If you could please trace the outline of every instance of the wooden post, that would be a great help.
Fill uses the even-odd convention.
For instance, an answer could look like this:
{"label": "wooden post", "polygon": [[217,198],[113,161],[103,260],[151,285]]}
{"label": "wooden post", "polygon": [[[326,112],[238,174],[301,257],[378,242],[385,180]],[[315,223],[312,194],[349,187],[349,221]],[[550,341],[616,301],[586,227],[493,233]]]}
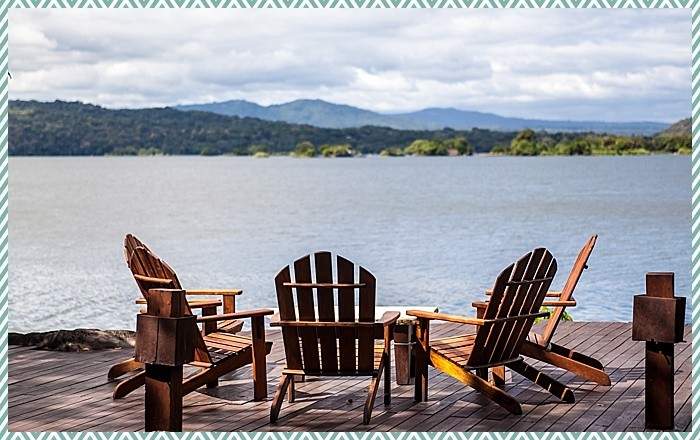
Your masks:
{"label": "wooden post", "polygon": [[633,326],[633,340],[645,340],[645,425],[647,429],[672,430],[674,425],[674,342],[682,342],[685,312],[685,298],[674,297],[674,273],[655,272],[646,274],[646,295],[639,295],[634,297]]}
{"label": "wooden post", "polygon": [[649,429],[656,429],[669,430],[674,428],[674,345],[670,343],[661,343],[646,341],[645,375],[645,427]]}
{"label": "wooden post", "polygon": [[136,360],[145,364],[145,431],[182,431],[182,391],[183,365],[194,360],[193,334],[198,331],[195,316],[186,315],[187,306],[184,290],[164,289],[151,289],[146,296],[147,304],[147,313],[137,315]]}
{"label": "wooden post", "polygon": [[171,431],[178,432],[182,431],[182,382],[183,370],[182,366],[177,367],[165,366],[154,364],[146,364],[145,395],[145,431]]}

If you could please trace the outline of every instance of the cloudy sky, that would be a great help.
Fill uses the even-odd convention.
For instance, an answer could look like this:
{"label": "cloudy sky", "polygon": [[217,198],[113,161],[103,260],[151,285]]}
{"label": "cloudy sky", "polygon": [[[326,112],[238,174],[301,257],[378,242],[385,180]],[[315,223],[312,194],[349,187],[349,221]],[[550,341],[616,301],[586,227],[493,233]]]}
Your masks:
{"label": "cloudy sky", "polygon": [[642,120],[673,121],[690,115],[690,10],[171,10],[12,10],[10,16],[11,99],[78,100],[110,107],[144,107],[238,99],[245,99],[263,104],[279,103],[301,98],[317,98],[384,112],[408,111],[428,107],[452,107],[493,112],[510,116],[621,121]]}

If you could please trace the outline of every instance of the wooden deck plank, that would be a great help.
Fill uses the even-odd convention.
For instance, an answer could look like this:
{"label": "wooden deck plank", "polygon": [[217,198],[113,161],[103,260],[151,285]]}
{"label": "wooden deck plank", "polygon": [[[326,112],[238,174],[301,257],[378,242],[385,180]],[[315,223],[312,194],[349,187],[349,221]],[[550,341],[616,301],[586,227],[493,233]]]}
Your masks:
{"label": "wooden deck plank", "polygon": [[[600,414],[585,428],[591,430],[603,430],[615,428],[626,429],[633,423],[640,420],[640,415],[644,407],[644,363],[642,358],[635,368],[637,372],[633,374],[634,378],[625,391],[613,402],[606,396],[601,397],[595,406],[600,410],[590,412],[594,415]],[[690,396],[690,384],[684,384],[688,380],[690,365],[689,361],[692,353],[691,344],[676,345],[676,366],[675,389],[677,400],[682,401],[675,406],[679,411],[686,396]],[[643,426],[643,416],[641,422],[640,426]],[[685,334],[689,336],[689,331]]]}
{"label": "wooden deck plank", "polygon": [[[550,395],[537,387],[533,386],[519,375],[508,372],[510,378],[507,384],[507,392],[523,403],[523,415],[518,417],[513,416],[498,406],[479,406],[468,412],[463,411],[453,415],[462,417],[461,421],[451,428],[457,430],[481,430],[496,429],[505,430],[508,425],[524,421],[531,423],[527,417],[532,411],[535,405],[528,405],[530,399],[547,400]],[[582,344],[586,344],[595,340],[594,335],[601,333],[600,329],[610,329],[615,323],[584,323],[579,326],[572,326],[571,331],[558,341],[572,349],[582,350]],[[565,372],[538,362],[531,362],[534,366],[541,368],[548,374],[560,381]],[[540,409],[546,412],[551,410],[550,404],[542,404]],[[494,425],[499,428],[490,428]]]}
{"label": "wooden deck plank", "polygon": [[[567,420],[576,418],[575,414],[581,407],[581,402],[578,397],[581,392],[590,393],[597,393],[596,384],[583,381],[567,371],[555,368],[547,370],[556,379],[567,384],[573,391],[577,399],[576,403],[569,405],[558,405],[552,408],[535,408],[528,414],[528,418],[518,424],[510,425],[511,429],[538,429],[542,430],[549,429],[559,420],[563,418]],[[613,373],[615,359],[619,359],[628,345],[624,342],[628,340],[631,331],[625,323],[616,323],[607,327],[605,332],[599,332],[605,335],[594,340],[593,344],[588,346],[584,353],[591,354],[595,353],[597,358],[603,362],[609,375]],[[600,387],[599,389],[607,391],[606,387]],[[597,331],[597,326],[591,329]]]}
{"label": "wooden deck plank", "polygon": [[619,345],[604,358],[603,362],[606,366],[606,370],[611,378],[612,385],[608,387],[599,386],[595,384],[591,384],[590,392],[592,397],[588,399],[582,399],[573,404],[569,410],[552,424],[547,428],[552,430],[561,429],[561,426],[579,426],[578,420],[583,416],[604,396],[610,393],[610,397],[614,399],[630,385],[628,374],[633,373],[643,359],[643,347],[641,350],[638,343],[630,341],[631,332],[625,331],[623,335],[617,338]]}
{"label": "wooden deck plank", "polygon": [[[516,431],[589,430],[594,431],[643,430],[643,344],[630,341],[630,323],[562,323],[554,340],[602,359],[614,385],[605,387],[585,382],[562,370],[533,361],[528,361],[573,389],[577,400],[575,404],[563,404],[516,374],[508,378],[507,391],[523,404],[523,416],[514,417],[467,387],[434,369],[429,369],[429,401],[413,403],[413,386],[392,385],[392,404],[386,407],[380,399],[375,404],[372,421],[369,426],[362,425],[362,408],[367,392],[368,378],[309,379],[297,384],[297,400],[293,403],[284,402],[278,424],[269,425],[269,401],[253,402],[250,368],[246,367],[222,378],[218,388],[199,390],[185,397],[183,426],[185,430],[246,431],[368,431],[438,430],[443,431]],[[115,383],[107,381],[106,374],[112,363],[130,356],[130,350],[112,350],[81,353],[59,353],[12,346],[9,351],[9,422],[11,431],[104,431],[137,431],[143,429],[143,391],[139,389],[123,400],[113,401],[111,396]],[[691,425],[691,345],[683,344],[676,347],[676,428],[686,431]],[[266,336],[275,343],[268,359],[268,395],[273,395],[285,359],[279,332],[272,330]],[[469,332],[469,327],[451,325],[435,325],[432,333],[434,338]]]}

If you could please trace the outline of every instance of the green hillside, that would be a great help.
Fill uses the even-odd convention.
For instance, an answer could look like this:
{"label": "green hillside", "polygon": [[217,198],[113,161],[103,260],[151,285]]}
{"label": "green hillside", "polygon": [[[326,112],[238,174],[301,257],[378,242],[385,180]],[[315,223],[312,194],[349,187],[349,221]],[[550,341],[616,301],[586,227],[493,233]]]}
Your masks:
{"label": "green hillside", "polygon": [[243,118],[196,111],[185,112],[169,108],[126,110],[112,110],[89,104],[58,101],[47,103],[32,101],[11,101],[9,115],[10,155],[92,155],[152,153],[177,154],[249,154],[261,151],[272,153],[284,153],[292,151],[300,142],[308,141],[317,146],[348,144],[359,153],[378,153],[388,147],[407,147],[417,139],[440,140],[464,137],[477,152],[485,152],[497,145],[508,145],[516,133],[474,129],[461,131],[447,129],[439,130],[400,130],[384,127],[367,126],[355,128],[333,129],[250,118]]}
{"label": "green hillside", "polygon": [[689,120],[681,121],[655,136],[632,136],[590,133],[553,132],[528,130],[505,132],[482,129],[460,130],[400,130],[386,127],[368,126],[338,129],[326,128],[246,117],[228,116],[203,111],[183,111],[170,108],[159,108],[128,110],[113,110],[77,102],[63,102],[11,101],[9,115],[9,142],[11,155],[83,155],[190,154],[213,155],[223,154],[258,155],[294,153],[301,156],[315,155],[344,156],[360,153],[382,153],[389,156],[409,154],[424,155],[468,154],[473,151],[517,155],[609,155],[667,153],[689,153],[691,146]]}
{"label": "green hillside", "polygon": [[692,123],[691,118],[687,118],[679,121],[673,124],[666,129],[657,134],[657,136],[690,136],[692,129]]}

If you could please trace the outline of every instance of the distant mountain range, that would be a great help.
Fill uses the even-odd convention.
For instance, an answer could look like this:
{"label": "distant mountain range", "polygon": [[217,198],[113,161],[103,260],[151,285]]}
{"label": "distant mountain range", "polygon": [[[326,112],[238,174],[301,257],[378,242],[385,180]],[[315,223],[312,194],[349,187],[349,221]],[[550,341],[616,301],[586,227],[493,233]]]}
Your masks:
{"label": "distant mountain range", "polygon": [[592,121],[547,120],[506,117],[496,114],[447,108],[429,108],[414,112],[395,114],[384,114],[347,105],[330,103],[322,100],[305,100],[292,101],[288,103],[264,106],[246,100],[234,100],[201,104],[181,105],[174,108],[185,111],[204,111],[228,116],[251,117],[271,121],[279,121],[296,124],[305,124],[325,128],[349,128],[367,126],[387,127],[405,130],[439,130],[445,128],[460,130],[468,130],[475,128],[503,131],[518,131],[526,128],[556,132],[594,132],[598,133],[652,135],[668,128],[669,124],[657,122],[614,122]]}

